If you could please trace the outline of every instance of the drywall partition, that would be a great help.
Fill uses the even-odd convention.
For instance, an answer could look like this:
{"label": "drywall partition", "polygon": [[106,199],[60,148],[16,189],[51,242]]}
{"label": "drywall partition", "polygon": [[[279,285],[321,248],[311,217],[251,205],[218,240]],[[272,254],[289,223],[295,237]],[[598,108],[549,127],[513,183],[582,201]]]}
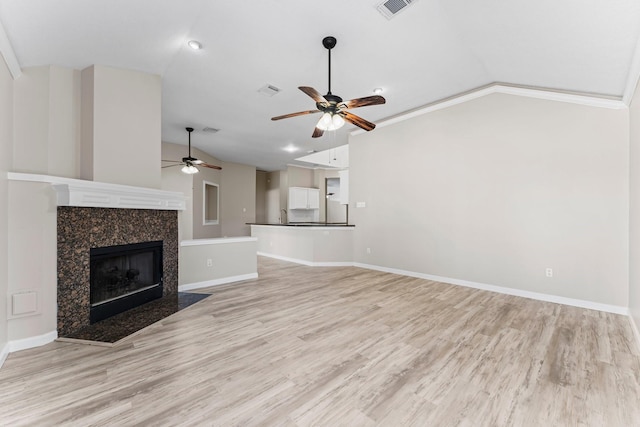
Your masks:
{"label": "drywall partition", "polygon": [[[178,225],[179,234],[178,241],[193,239],[193,197],[192,193],[193,183],[193,175],[186,174],[181,171],[182,166],[174,166],[161,169],[161,190],[180,192],[186,197],[185,206],[185,210],[179,212],[178,218],[179,226]],[[161,151],[162,155],[162,159],[173,160],[179,160],[186,155],[186,146],[163,142]],[[163,165],[171,165],[171,163],[163,163]]]}
{"label": "drywall partition", "polygon": [[[485,284],[527,292],[591,302],[624,311],[628,305],[628,116],[626,110],[607,109],[501,94],[492,94],[471,101],[378,128],[372,132],[352,136],[350,140],[350,219],[356,226],[354,234],[354,259],[360,264],[428,275],[470,284]],[[546,268],[552,268],[552,277],[546,277]]]}
{"label": "drywall partition", "polygon": [[246,224],[256,222],[256,170],[254,166],[250,166],[225,162],[223,165],[221,185],[220,189],[221,217],[221,233],[223,237],[227,237],[250,236],[251,232],[250,227]]}
{"label": "drywall partition", "polygon": [[640,342],[640,309],[640,90],[636,88],[635,93],[632,99],[629,110],[630,132],[630,154],[629,158],[630,170],[630,186],[629,199],[630,207],[629,254],[630,265],[629,276],[629,309],[635,328],[638,340]]}
{"label": "drywall partition", "polygon": [[14,120],[14,128],[13,171],[42,173],[50,175],[73,178],[78,176],[80,129],[80,73],[76,70],[52,66],[25,68],[21,77],[15,81]]}
{"label": "drywall partition", "polygon": [[0,367],[4,361],[8,352],[8,322],[7,318],[8,294],[8,201],[8,186],[7,173],[11,168],[13,137],[13,81],[4,61],[0,61]]}
{"label": "drywall partition", "polygon": [[82,160],[81,178],[101,182],[160,189],[161,183],[160,165],[161,143],[161,80],[160,76],[129,70],[125,70],[95,65],[82,70]]}

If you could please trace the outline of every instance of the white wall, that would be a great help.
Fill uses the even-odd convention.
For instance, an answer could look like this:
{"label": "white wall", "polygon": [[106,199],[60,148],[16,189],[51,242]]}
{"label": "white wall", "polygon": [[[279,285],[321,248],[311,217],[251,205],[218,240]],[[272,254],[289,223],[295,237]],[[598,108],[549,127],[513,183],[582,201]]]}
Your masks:
{"label": "white wall", "polygon": [[[626,110],[609,110],[564,103],[499,94],[495,94],[354,136],[350,139],[350,222],[355,224],[354,258],[357,262],[408,271],[624,307],[628,306],[628,190],[628,115]],[[553,267],[554,277],[545,277],[546,267]],[[356,208],[356,202],[366,202],[366,208]]]}
{"label": "white wall", "polygon": [[[27,172],[76,178],[79,172],[80,120],[80,73],[75,70],[59,67],[47,66],[23,69],[23,75],[14,82],[14,113],[13,122],[15,137],[13,144],[13,160],[12,171]],[[56,304],[57,282],[57,234],[55,193],[49,184],[12,181],[8,185],[8,264],[7,269],[8,287],[7,291],[8,297],[25,292],[35,292],[37,300],[37,310],[21,316],[14,316],[8,312],[8,337],[11,342],[42,335],[55,333],[57,326],[57,308]]]}
{"label": "white wall", "polygon": [[[161,188],[161,174],[159,169],[161,149],[161,78],[157,75],[96,65],[82,71],[83,109],[82,149],[86,151],[83,155],[84,167],[81,178],[102,182],[153,188]],[[90,171],[88,165],[92,166]]]}
{"label": "white wall", "polygon": [[630,205],[629,258],[630,262],[629,285],[629,310],[636,327],[636,330],[640,330],[640,91],[637,87],[629,109],[630,122]]}
{"label": "white wall", "polygon": [[73,178],[79,177],[80,115],[80,71],[54,66],[24,68],[21,78],[15,80],[15,98],[14,102],[15,138],[13,154],[13,171],[30,172]]}
{"label": "white wall", "polygon": [[[227,282],[253,276],[257,277],[257,240],[245,237],[237,239],[208,239],[182,242],[180,249],[179,285],[191,285],[206,282]],[[211,260],[211,266],[207,265],[207,260]]]}
{"label": "white wall", "polygon": [[7,173],[12,167],[11,163],[13,147],[13,81],[4,61],[0,59],[0,366],[8,349],[8,323],[7,319],[8,281],[8,204],[9,199]]}

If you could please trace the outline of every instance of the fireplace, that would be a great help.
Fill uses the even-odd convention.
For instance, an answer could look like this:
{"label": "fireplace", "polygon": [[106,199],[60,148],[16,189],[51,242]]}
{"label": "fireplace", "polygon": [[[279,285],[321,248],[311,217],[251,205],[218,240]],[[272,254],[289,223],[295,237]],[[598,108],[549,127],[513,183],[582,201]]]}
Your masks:
{"label": "fireplace", "polygon": [[163,296],[162,270],[162,241],[152,241],[140,243],[94,248],[90,249],[90,323],[94,323]]}
{"label": "fireplace", "polygon": [[[177,297],[178,287],[178,215],[176,210],[160,210],[76,207],[59,206],[57,214],[58,228],[58,336],[67,337],[97,321],[104,315],[102,311],[112,311],[111,302],[116,300],[115,311],[121,311],[117,304],[137,304],[149,301],[159,295],[163,298]],[[95,280],[98,269],[103,277],[99,280],[111,287],[100,296],[92,295],[91,282]],[[149,257],[154,258],[153,274],[146,272],[138,265],[139,261],[149,261]],[[127,247],[134,250],[130,261],[123,260],[118,252]],[[119,281],[124,283],[124,292],[112,290]],[[150,249],[149,244],[161,248]],[[97,256],[96,262],[91,258]]]}

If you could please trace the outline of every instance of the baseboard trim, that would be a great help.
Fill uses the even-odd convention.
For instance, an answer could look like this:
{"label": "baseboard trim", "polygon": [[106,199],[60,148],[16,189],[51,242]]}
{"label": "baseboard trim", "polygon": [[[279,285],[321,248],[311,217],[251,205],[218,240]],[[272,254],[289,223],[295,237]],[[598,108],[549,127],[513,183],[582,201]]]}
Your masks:
{"label": "baseboard trim", "polygon": [[343,267],[354,266],[354,262],[316,262],[299,259],[286,257],[278,255],[262,252],[257,252],[257,255],[295,263],[313,267]]}
{"label": "baseboard trim", "polygon": [[631,327],[633,331],[635,339],[636,349],[636,350],[640,351],[640,329],[639,331],[638,326],[635,322],[633,317],[630,313],[629,316],[629,320],[631,324]]}
{"label": "baseboard trim", "polygon": [[463,280],[427,274],[408,271],[360,263],[352,264],[357,267],[385,272],[406,276],[419,278],[462,286],[504,294],[560,304],[610,313],[625,315],[629,316],[629,310],[627,307],[598,303],[590,301],[528,291]]}
{"label": "baseboard trim", "polygon": [[23,350],[41,346],[45,345],[52,342],[56,340],[58,336],[57,331],[51,331],[51,332],[36,336],[18,340],[9,341],[8,345],[10,353]]}
{"label": "baseboard trim", "polygon": [[2,349],[0,351],[0,367],[1,369],[3,365],[9,354],[9,343],[6,343]]}
{"label": "baseboard trim", "polygon": [[258,278],[258,272],[241,275],[233,276],[205,281],[181,285],[177,286],[179,291],[186,291],[208,287],[221,285],[230,283]]}

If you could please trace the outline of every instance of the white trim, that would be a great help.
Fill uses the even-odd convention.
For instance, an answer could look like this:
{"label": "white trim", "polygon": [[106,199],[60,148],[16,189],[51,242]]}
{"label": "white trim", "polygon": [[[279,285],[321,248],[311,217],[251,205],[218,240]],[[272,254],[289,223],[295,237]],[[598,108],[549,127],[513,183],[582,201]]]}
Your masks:
{"label": "white trim", "polygon": [[[623,101],[609,98],[546,90],[542,89],[517,86],[513,86],[496,83],[463,94],[440,100],[419,108],[382,121],[378,122],[377,127],[384,127],[432,112],[444,109],[495,93],[507,94],[532,98],[563,102],[576,104],[600,108],[615,109],[623,109],[628,107]],[[358,129],[351,132],[350,135],[356,135],[366,133],[363,129]]]}
{"label": "white trim", "polygon": [[307,266],[314,267],[343,267],[354,266],[353,262],[316,262],[299,259],[286,257],[282,256],[258,251],[257,255],[276,259],[289,262],[300,264]]}
{"label": "white trim", "polygon": [[560,304],[599,311],[625,315],[629,315],[629,310],[627,307],[605,304],[584,300],[576,299],[553,295],[540,293],[517,289],[498,286],[463,280],[432,275],[366,264],[358,263],[352,264],[357,267],[413,277],[483,290],[504,294]]}
{"label": "white trim", "polygon": [[22,73],[21,68],[18,61],[12,46],[5,31],[4,27],[0,21],[0,51],[11,74],[14,80],[20,77]]}
{"label": "white trim", "polygon": [[[203,209],[202,213],[203,223],[204,226],[209,225],[218,225],[220,217],[220,188],[218,184],[208,181],[204,180],[203,183],[203,204],[202,202]],[[207,191],[207,185],[212,187],[216,187],[216,220],[207,220],[207,208],[208,204]]]}
{"label": "white trim", "polygon": [[57,192],[57,206],[141,209],[172,210],[186,210],[186,199],[183,193],[140,187],[83,180],[46,175],[8,172],[7,176],[9,180],[49,183]]}
{"label": "white trim", "polygon": [[258,278],[258,272],[241,275],[228,277],[206,281],[191,283],[189,284],[179,285],[178,289],[180,292],[203,288],[208,287],[221,285],[230,283]]}
{"label": "white trim", "polygon": [[185,240],[181,241],[180,246],[184,247],[189,246],[214,245],[219,244],[235,243],[254,242],[259,239],[256,237],[232,237],[230,238],[215,238],[203,239]]}
{"label": "white trim", "polygon": [[304,230],[308,229],[315,230],[351,230],[355,229],[355,225],[335,226],[318,224],[319,225],[293,225],[296,223],[290,223],[290,225],[282,224],[284,225],[270,224],[248,224],[252,227],[265,227],[269,228],[292,229],[300,229]]}
{"label": "white trim", "polygon": [[637,326],[632,315],[628,315],[634,335],[635,338],[636,350],[640,351],[640,331],[638,328],[638,324]]}
{"label": "white trim", "polygon": [[0,351],[0,367],[1,369],[3,365],[9,354],[9,343],[6,343],[2,349]]}
{"label": "white trim", "polygon": [[58,336],[57,331],[52,331],[42,335],[30,337],[24,339],[9,341],[8,345],[9,347],[9,352],[14,352],[18,351],[32,348],[42,346],[52,342],[56,340]]}

